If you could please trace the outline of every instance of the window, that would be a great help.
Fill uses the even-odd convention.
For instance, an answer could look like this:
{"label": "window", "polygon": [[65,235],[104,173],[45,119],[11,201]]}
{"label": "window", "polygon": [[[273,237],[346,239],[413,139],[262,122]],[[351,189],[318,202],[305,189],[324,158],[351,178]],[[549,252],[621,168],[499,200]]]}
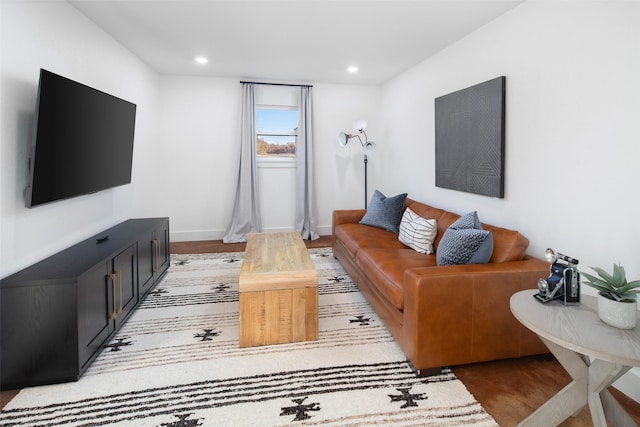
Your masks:
{"label": "window", "polygon": [[258,159],[277,158],[281,159],[286,158],[295,159],[298,124],[298,110],[281,107],[264,107],[256,106],[256,147]]}

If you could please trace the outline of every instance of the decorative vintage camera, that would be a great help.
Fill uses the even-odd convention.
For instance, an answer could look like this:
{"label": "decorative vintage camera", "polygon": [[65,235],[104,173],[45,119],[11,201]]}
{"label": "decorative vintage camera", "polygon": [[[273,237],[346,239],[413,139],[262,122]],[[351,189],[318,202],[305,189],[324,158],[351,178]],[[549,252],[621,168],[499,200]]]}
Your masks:
{"label": "decorative vintage camera", "polygon": [[550,274],[547,279],[539,278],[538,285],[539,292],[533,296],[540,302],[545,303],[550,301],[557,300],[566,305],[572,305],[579,304],[580,300],[580,274],[576,267],[579,262],[578,260],[556,252],[549,248],[545,252],[545,257],[550,263]]}

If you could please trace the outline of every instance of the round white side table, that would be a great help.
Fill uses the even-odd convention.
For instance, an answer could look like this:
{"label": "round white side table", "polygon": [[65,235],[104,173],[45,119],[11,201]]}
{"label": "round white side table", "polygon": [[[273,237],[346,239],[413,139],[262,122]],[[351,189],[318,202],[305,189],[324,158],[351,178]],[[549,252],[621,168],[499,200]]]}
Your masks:
{"label": "round white side table", "polygon": [[594,426],[607,427],[606,418],[615,426],[638,426],[629,416],[608,391],[607,387],[634,366],[640,366],[640,326],[630,330],[618,329],[607,325],[600,320],[597,313],[595,296],[583,295],[580,305],[566,306],[556,302],[542,304],[532,297],[538,290],[519,291],[511,297],[510,304],[512,313],[523,325],[538,335],[574,380],[518,425],[523,426],[545,426],[558,425],[570,416],[575,416],[588,403]]}

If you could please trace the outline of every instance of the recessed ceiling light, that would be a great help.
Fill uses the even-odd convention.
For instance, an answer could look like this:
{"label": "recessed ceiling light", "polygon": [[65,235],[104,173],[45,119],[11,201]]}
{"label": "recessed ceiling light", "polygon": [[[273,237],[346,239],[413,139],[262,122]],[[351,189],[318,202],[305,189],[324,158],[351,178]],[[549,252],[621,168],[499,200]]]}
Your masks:
{"label": "recessed ceiling light", "polygon": [[200,64],[204,64],[208,63],[208,59],[205,57],[200,56],[195,58],[195,61]]}
{"label": "recessed ceiling light", "polygon": [[358,71],[358,67],[356,66],[349,66],[347,69],[348,72],[352,73],[356,73]]}

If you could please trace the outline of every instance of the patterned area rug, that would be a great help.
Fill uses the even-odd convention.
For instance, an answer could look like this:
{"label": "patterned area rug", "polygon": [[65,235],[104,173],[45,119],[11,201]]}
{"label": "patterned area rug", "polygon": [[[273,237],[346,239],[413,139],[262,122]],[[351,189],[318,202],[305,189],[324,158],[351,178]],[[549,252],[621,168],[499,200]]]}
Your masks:
{"label": "patterned area rug", "polygon": [[242,253],[187,255],[173,255],[170,269],[166,276],[141,304],[137,310],[78,382],[24,389],[2,410],[0,422],[4,426],[150,426],[159,427],[198,426],[244,426],[314,425],[331,426],[383,425],[492,426],[497,425],[450,370],[428,378],[417,378],[408,365],[403,354],[349,277],[333,257],[329,248],[309,250],[319,274],[319,341],[246,348],[239,348],[238,330],[239,326],[238,278]]}

